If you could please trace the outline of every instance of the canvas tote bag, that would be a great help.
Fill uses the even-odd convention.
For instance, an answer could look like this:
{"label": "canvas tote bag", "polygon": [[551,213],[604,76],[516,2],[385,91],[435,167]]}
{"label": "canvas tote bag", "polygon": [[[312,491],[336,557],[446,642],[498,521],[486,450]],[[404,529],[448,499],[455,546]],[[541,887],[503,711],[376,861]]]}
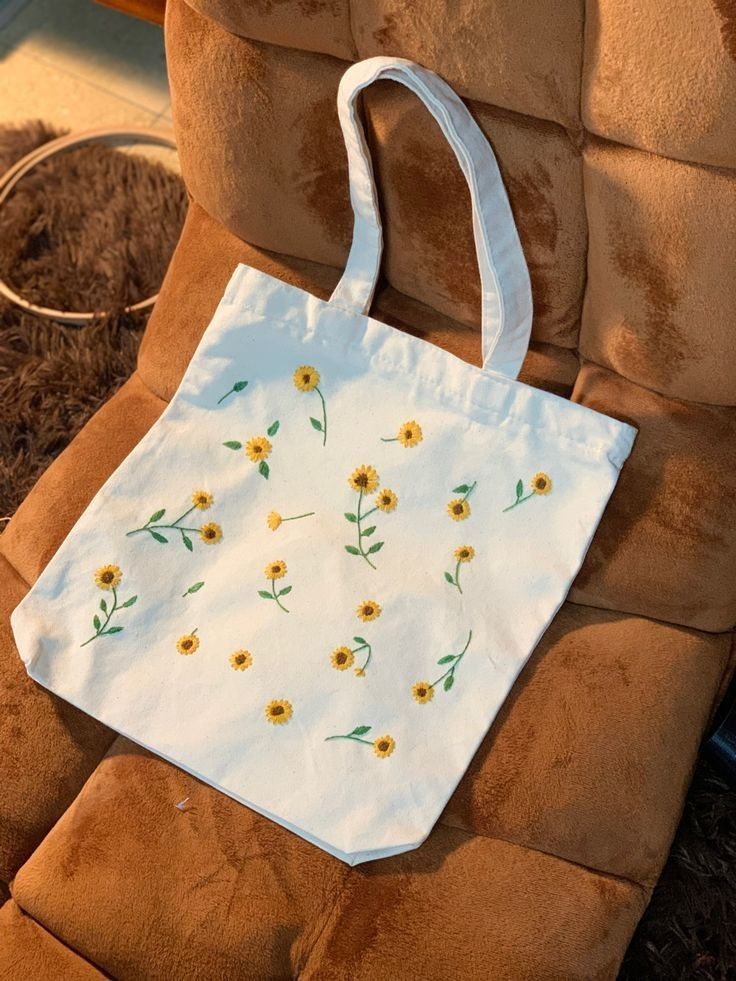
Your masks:
{"label": "canvas tote bag", "polygon": [[[566,596],[632,445],[635,429],[515,380],[529,340],[532,306],[526,265],[493,152],[461,100],[432,72],[401,59],[376,57],[350,67],[340,84],[338,104],[348,155],[355,229],[346,271],[329,303],[247,266],[238,266],[170,406],[96,496],[11,619],[18,647],[31,678],[116,730],[351,865],[416,848],[428,835],[538,640]],[[359,91],[381,76],[404,84],[423,101],[449,140],[469,185],[482,290],[482,370],[367,316],[381,258],[381,227],[371,166],[355,103]]]}

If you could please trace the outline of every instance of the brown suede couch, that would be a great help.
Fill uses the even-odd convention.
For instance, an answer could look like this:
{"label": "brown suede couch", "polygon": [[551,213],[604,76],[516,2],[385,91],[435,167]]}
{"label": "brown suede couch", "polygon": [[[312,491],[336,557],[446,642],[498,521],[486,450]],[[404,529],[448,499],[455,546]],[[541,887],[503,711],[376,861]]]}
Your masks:
{"label": "brown suede couch", "polygon": [[[704,730],[734,665],[731,629],[736,621],[736,368],[736,18],[729,0],[454,0],[170,0],[166,28],[175,128],[192,207],[141,349],[138,370],[44,474],[0,539],[0,904],[0,976],[10,978],[305,979],[613,979],[666,858]],[[350,61],[377,54],[407,56],[441,73],[466,100],[499,159],[531,272],[535,307],[533,340],[521,379],[629,422],[641,432],[572,593],[535,652],[428,842],[417,851],[352,869],[105,728],[30,682],[15,651],[7,618],[102,483],[158,417],[172,395],[237,261],[246,262],[325,297],[339,278],[351,232],[345,161],[334,104],[338,80]],[[467,191],[447,146],[417,100],[393,83],[380,83],[363,98],[387,231],[384,278],[374,315],[478,363],[479,291]]]}

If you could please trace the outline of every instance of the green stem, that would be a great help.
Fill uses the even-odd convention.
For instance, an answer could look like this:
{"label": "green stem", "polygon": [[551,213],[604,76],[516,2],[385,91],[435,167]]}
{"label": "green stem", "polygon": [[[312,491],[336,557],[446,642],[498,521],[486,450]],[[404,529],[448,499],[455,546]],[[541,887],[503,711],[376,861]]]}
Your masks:
{"label": "green stem", "polygon": [[361,509],[363,497],[363,488],[361,487],[359,495],[359,499],[357,513],[358,543],[359,552],[368,564],[375,570],[376,566],[371,561],[365,552],[362,545],[362,532],[361,523],[365,515],[361,515]]}
{"label": "green stem", "polygon": [[340,739],[350,739],[370,746],[374,745],[372,741],[363,739],[361,737],[355,736],[351,734],[345,735],[337,735],[329,737],[326,737],[325,741]]}
{"label": "green stem", "polygon": [[463,593],[462,589],[460,585],[459,578],[460,565],[462,564],[458,561],[456,566],[455,577],[455,584],[461,595]]}
{"label": "green stem", "polygon": [[473,483],[465,494],[461,500],[466,501],[469,496],[475,488],[477,484],[477,481],[474,481]]}
{"label": "green stem", "polygon": [[512,505],[508,507],[503,509],[502,513],[505,513],[513,509],[520,504],[528,500],[535,495],[533,491],[527,495],[523,497],[517,499]]}
{"label": "green stem", "polygon": [[233,387],[220,398],[217,402],[218,405],[222,403],[227,397],[235,392],[235,387]]}
{"label": "green stem", "polygon": [[325,400],[321,391],[319,387],[316,387],[315,390],[318,394],[320,398],[322,404],[323,420],[323,446],[327,445],[326,444],[327,434],[327,417]]}
{"label": "green stem", "polygon": [[372,655],[372,649],[370,644],[366,643],[352,650],[352,652],[354,655],[367,648],[369,653],[365,662],[362,666],[360,670],[365,671],[367,667],[370,662]]}
{"label": "green stem", "polygon": [[97,632],[80,646],[81,647],[85,646],[92,641],[103,634],[117,608],[117,595],[116,590],[113,586],[112,590],[113,600],[113,605],[107,615],[105,622],[98,628]]}
{"label": "green stem", "polygon": [[443,673],[435,682],[431,683],[432,688],[436,687],[450,674],[454,675],[456,669],[465,655],[469,647],[472,637],[472,630],[470,630],[466,644],[462,652],[456,656],[456,659],[448,670]]}
{"label": "green stem", "polygon": [[381,441],[386,442],[391,442],[398,441],[398,437],[394,437],[396,438],[381,438]]}
{"label": "green stem", "polygon": [[281,602],[278,595],[277,595],[275,583],[275,579],[272,579],[272,591],[273,597],[276,601],[278,605],[283,611],[288,613],[290,612]]}
{"label": "green stem", "polygon": [[284,518],[282,518],[282,522],[301,519],[315,514],[315,512],[309,512],[301,515]]}

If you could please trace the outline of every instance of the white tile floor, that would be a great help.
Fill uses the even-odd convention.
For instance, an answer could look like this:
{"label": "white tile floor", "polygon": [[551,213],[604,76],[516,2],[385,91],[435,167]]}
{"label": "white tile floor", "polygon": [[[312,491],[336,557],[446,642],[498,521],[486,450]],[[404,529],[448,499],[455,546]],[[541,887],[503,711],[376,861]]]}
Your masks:
{"label": "white tile floor", "polygon": [[[171,132],[169,93],[164,56],[163,29],[97,4],[92,0],[0,0],[0,124],[38,118],[58,127],[76,131],[102,126],[151,128]],[[150,154],[176,168],[175,153],[165,150],[152,150]]]}

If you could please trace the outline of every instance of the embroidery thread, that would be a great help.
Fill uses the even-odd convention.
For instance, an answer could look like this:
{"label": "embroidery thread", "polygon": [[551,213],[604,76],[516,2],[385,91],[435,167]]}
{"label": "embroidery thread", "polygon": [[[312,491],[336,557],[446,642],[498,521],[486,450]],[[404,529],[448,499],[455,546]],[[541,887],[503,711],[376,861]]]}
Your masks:
{"label": "embroidery thread", "polygon": [[275,725],[284,725],[290,720],[293,714],[293,708],[291,704],[288,700],[278,699],[268,703],[264,710],[265,715],[268,722]]}
{"label": "embroidery thread", "polygon": [[294,371],[293,378],[294,385],[300,392],[307,393],[315,391],[320,397],[322,409],[322,421],[314,417],[310,417],[310,422],[314,430],[323,434],[323,446],[326,446],[327,432],[327,416],[325,399],[319,387],[321,378],[320,373],[317,369],[311,366],[304,365],[299,367]]}
{"label": "embroidery thread", "polygon": [[420,704],[426,704],[434,699],[436,687],[442,682],[444,692],[450,691],[455,681],[455,672],[469,649],[472,638],[472,630],[470,630],[465,646],[459,654],[446,655],[438,660],[437,664],[441,666],[450,665],[448,669],[433,682],[419,681],[412,686],[412,697]]}
{"label": "embroidery thread", "polygon": [[378,552],[384,546],[384,541],[376,541],[366,550],[363,544],[363,539],[369,537],[375,533],[376,529],[375,525],[364,528],[363,521],[378,510],[388,514],[396,509],[398,502],[397,494],[387,488],[380,490],[375,498],[373,508],[363,513],[362,508],[365,496],[376,491],[379,485],[379,478],[375,469],[369,465],[362,465],[355,469],[348,479],[350,487],[359,494],[357,513],[347,512],[344,515],[347,521],[356,525],[358,534],[358,546],[346,545],[345,549],[349,554],[362,557],[372,568],[377,569],[369,557]]}
{"label": "embroidery thread", "polygon": [[237,671],[244,671],[252,665],[253,661],[252,655],[249,651],[242,649],[234,652],[230,657],[230,664],[233,669]]}
{"label": "embroidery thread", "polygon": [[276,581],[281,579],[287,574],[287,564],[282,560],[274,560],[267,565],[264,570],[265,577],[271,581],[271,591],[263,590],[258,590],[258,594],[261,598],[269,600],[274,600],[282,611],[287,613],[291,612],[280,602],[280,597],[287,595],[291,592],[293,586],[287,586],[277,592],[276,587]]}
{"label": "embroidery thread", "polygon": [[270,469],[267,459],[271,454],[273,447],[269,437],[273,438],[279,430],[280,422],[276,420],[267,428],[267,436],[256,436],[249,439],[243,448],[243,442],[235,440],[226,441],[222,445],[230,450],[239,451],[244,448],[246,454],[252,463],[258,463],[258,471],[265,479],[269,479]]}
{"label": "embroidery thread", "polygon": [[283,517],[280,513],[273,511],[267,515],[267,524],[270,530],[275,532],[284,522],[298,520],[314,515],[316,512],[311,512],[289,517]]}
{"label": "embroidery thread", "polygon": [[524,485],[522,479],[518,479],[515,490],[516,500],[509,506],[501,510],[503,514],[536,496],[545,496],[551,492],[553,486],[551,478],[545,472],[538,472],[530,481],[531,492],[524,496]]}
{"label": "embroidery thread", "polygon": [[355,741],[372,747],[376,756],[380,758],[386,758],[392,755],[396,745],[395,740],[388,734],[381,736],[374,740],[367,740],[362,737],[368,733],[372,727],[365,725],[360,725],[347,734],[340,734],[326,737],[325,741],[343,739]]}
{"label": "embroidery thread", "polygon": [[177,651],[182,655],[186,656],[195,654],[200,645],[200,639],[196,636],[198,629],[197,627],[188,634],[182,636],[177,640],[176,645]]}
{"label": "embroidery thread", "polygon": [[445,580],[450,584],[456,587],[461,594],[464,593],[460,584],[460,573],[461,565],[471,562],[475,556],[475,550],[472,546],[464,545],[454,549],[454,555],[457,561],[454,575],[447,571],[444,574]]}
{"label": "embroidery thread", "polygon": [[170,541],[161,531],[166,530],[180,533],[182,542],[189,551],[193,552],[193,543],[189,535],[198,535],[205,544],[217,544],[222,538],[222,530],[219,524],[212,522],[205,523],[198,528],[184,526],[180,523],[196,510],[207,510],[214,502],[214,497],[209,492],[198,490],[191,495],[192,506],[171,523],[160,523],[166,514],[165,508],[155,511],[144,525],[126,533],[126,538],[141,533],[148,533],[157,543],[166,544]]}
{"label": "embroidery thread", "polygon": [[240,380],[235,383],[232,388],[221,397],[217,402],[218,405],[225,401],[229,396],[235,393],[240,393],[246,388],[248,384],[248,380]]}
{"label": "embroidery thread", "polygon": [[118,603],[117,588],[122,580],[123,574],[119,566],[112,564],[108,564],[97,569],[94,577],[95,583],[99,589],[112,592],[112,602],[110,606],[105,598],[100,599],[99,609],[106,616],[103,621],[97,613],[93,617],[93,628],[95,632],[84,642],[79,647],[83,647],[99,637],[120,633],[124,630],[124,626],[109,626],[112,617],[121,610],[132,607],[136,603],[138,596],[134,595],[124,602]]}
{"label": "embroidery thread", "polygon": [[340,671],[344,671],[353,666],[355,660],[355,656],[367,649],[367,656],[363,664],[355,668],[354,672],[357,677],[364,677],[372,656],[372,647],[362,636],[354,636],[352,641],[358,645],[353,649],[346,645],[336,648],[332,653],[330,657],[332,667]]}
{"label": "embroidery thread", "polygon": [[418,445],[423,439],[423,434],[421,426],[413,419],[402,424],[396,437],[388,438],[381,438],[381,442],[399,442],[406,448],[412,448]]}
{"label": "embroidery thread", "polygon": [[452,493],[464,495],[461,497],[452,499],[446,506],[447,512],[453,521],[462,521],[467,519],[471,513],[471,509],[468,498],[477,485],[477,481],[473,481],[472,485],[462,484],[452,489]]}

